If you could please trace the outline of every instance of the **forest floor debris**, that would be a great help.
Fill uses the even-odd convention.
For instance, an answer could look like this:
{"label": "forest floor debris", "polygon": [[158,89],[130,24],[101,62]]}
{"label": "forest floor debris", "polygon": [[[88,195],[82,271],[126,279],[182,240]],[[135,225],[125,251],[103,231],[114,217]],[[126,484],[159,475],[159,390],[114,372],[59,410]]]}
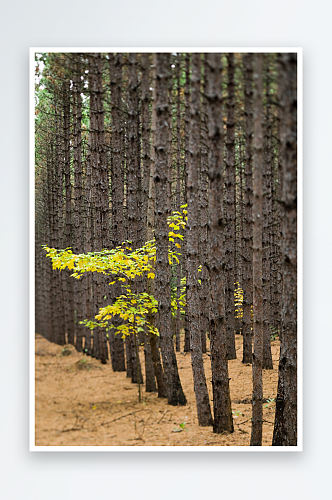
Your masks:
{"label": "forest floor debris", "polygon": [[[242,336],[236,334],[237,359],[229,361],[230,386],[234,424],[234,433],[227,435],[214,434],[211,427],[198,427],[190,355],[177,354],[180,377],[188,403],[184,406],[168,406],[166,399],[158,398],[156,393],[147,393],[143,390],[143,403],[138,403],[138,389],[136,384],[132,384],[124,372],[113,372],[109,360],[107,365],[101,365],[99,361],[87,357],[71,348],[71,356],[62,356],[63,346],[53,344],[36,334],[36,342],[35,442],[37,446],[250,446],[252,385],[251,366],[242,364]],[[274,369],[263,371],[264,400],[263,407],[263,446],[271,446],[272,440],[275,405],[274,401],[277,391],[279,348],[279,341],[275,340],[271,343]],[[203,355],[212,409],[213,411],[210,359],[209,352]],[[144,367],[144,356],[142,352],[141,362]]]}

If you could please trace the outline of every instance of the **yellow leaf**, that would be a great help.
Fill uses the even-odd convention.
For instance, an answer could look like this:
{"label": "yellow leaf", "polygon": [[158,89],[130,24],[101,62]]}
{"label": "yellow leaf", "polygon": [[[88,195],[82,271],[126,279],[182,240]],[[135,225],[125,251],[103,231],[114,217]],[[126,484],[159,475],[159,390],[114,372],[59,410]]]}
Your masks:
{"label": "yellow leaf", "polygon": [[177,243],[175,243],[175,246],[179,248],[181,248],[181,245]]}
{"label": "yellow leaf", "polygon": [[154,279],[155,278],[155,274],[153,273],[149,273],[147,277],[149,278],[147,279]]}

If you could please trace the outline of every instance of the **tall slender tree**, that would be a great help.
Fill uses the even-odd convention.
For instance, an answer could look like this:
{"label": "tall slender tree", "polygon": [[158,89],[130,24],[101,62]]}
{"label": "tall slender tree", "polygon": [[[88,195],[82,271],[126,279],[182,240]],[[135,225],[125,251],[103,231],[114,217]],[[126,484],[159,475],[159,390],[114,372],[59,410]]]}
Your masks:
{"label": "tall slender tree", "polygon": [[[177,147],[176,152],[176,210],[180,213],[181,207],[181,89],[180,85],[181,65],[182,57],[181,59],[181,54],[178,54],[176,67],[177,71],[176,73],[177,81],[176,110],[176,143]],[[177,307],[176,316],[176,328],[175,332],[176,338],[176,351],[180,352],[180,338],[181,316],[181,310],[179,302],[181,291],[181,282],[183,261],[181,252],[179,259],[179,263],[177,267],[176,280]]]}
{"label": "tall slender tree", "polygon": [[[185,88],[184,92],[185,96],[185,130],[188,131],[189,129],[190,113],[190,55],[186,53],[185,60]],[[187,179],[188,173],[189,151],[189,140],[188,133],[185,133],[184,155],[185,159],[184,166],[184,204],[188,203],[187,202]],[[189,321],[187,305],[185,307],[185,321],[184,323],[185,335],[184,352],[190,352],[190,336]],[[187,276],[187,246],[186,241],[182,247],[183,252],[184,272],[185,276]]]}
{"label": "tall slender tree", "polygon": [[254,146],[253,189],[253,311],[254,319],[253,323],[254,337],[254,345],[252,367],[253,386],[252,407],[252,425],[250,446],[262,446],[262,423],[263,418],[262,411],[263,387],[262,373],[263,351],[263,308],[262,285],[262,224],[263,214],[262,210],[263,196],[263,187],[262,183],[263,169],[263,129],[262,131],[263,117],[262,74],[262,53],[256,53],[254,57]]}
{"label": "tall slender tree", "polygon": [[[167,205],[167,185],[168,179],[167,172],[168,168],[167,157],[168,123],[169,108],[168,91],[169,65],[169,54],[156,54],[156,78],[154,83],[156,87],[156,138],[155,153],[156,157],[155,174],[155,185],[159,195],[156,200],[156,227],[155,231],[156,245],[156,277],[159,312],[161,344],[162,359],[168,386],[168,403],[174,405],[186,405],[186,400],[179,377],[177,363],[174,348],[172,334],[171,303],[170,274],[170,267],[168,261],[168,232],[167,219],[170,214]],[[166,288],[163,283],[167,283]]]}
{"label": "tall slender tree", "polygon": [[234,309],[234,296],[235,268],[235,247],[236,243],[235,234],[235,140],[235,120],[234,116],[235,102],[234,85],[235,87],[234,74],[234,53],[227,54],[228,70],[228,78],[227,87],[228,91],[227,102],[227,124],[226,153],[225,184],[226,188],[225,199],[226,206],[225,213],[225,254],[226,272],[225,276],[226,280],[225,284],[226,310],[226,331],[228,359],[236,359],[235,341],[234,328],[235,330]]}
{"label": "tall slender tree", "polygon": [[200,314],[199,321],[202,345],[202,352],[206,354],[206,338],[209,327],[209,295],[208,270],[206,264],[208,260],[208,140],[207,117],[207,101],[205,96],[207,87],[206,77],[207,73],[207,65],[206,58],[203,54],[204,68],[204,79],[202,87],[203,95],[201,122],[201,139],[200,148],[201,152],[200,173],[200,242],[199,259],[201,267],[200,280],[201,282],[199,291],[200,295]]}
{"label": "tall slender tree", "polygon": [[[124,240],[124,226],[123,222],[124,212],[123,206],[124,202],[124,172],[122,162],[123,125],[122,127],[123,115],[121,102],[123,81],[122,72],[122,54],[115,54],[111,53],[109,56],[109,61],[112,115],[112,161],[111,178],[112,200],[112,244],[113,248],[121,245]],[[110,332],[110,336],[112,348],[112,366],[114,371],[125,371],[124,341],[118,336],[113,337],[114,332]],[[112,296],[113,300],[121,294],[121,288],[119,282],[116,282],[114,288],[112,288]],[[113,323],[117,326],[121,324],[121,318],[115,317]]]}
{"label": "tall slender tree", "polygon": [[276,415],[272,445],[277,446],[297,446],[297,306],[297,58],[295,53],[284,53],[279,55],[279,65],[278,72],[279,84],[282,90],[280,106],[281,112],[281,118],[284,124],[281,140],[281,149],[283,172],[282,196],[281,201],[283,214],[282,231],[282,321],[281,325],[282,335],[279,365],[278,391],[276,402]]}
{"label": "tall slender tree", "polygon": [[[128,96],[128,140],[129,142],[127,164],[127,192],[128,234],[128,238],[131,243],[133,249],[139,248],[142,242],[142,221],[141,198],[141,181],[140,154],[138,154],[138,146],[139,142],[138,133],[138,108],[139,104],[138,95],[138,89],[139,83],[138,78],[137,57],[137,53],[130,53],[128,60],[129,65]],[[138,382],[137,376],[139,375],[141,383],[143,381],[139,357],[136,356],[136,350],[134,344],[134,337],[131,335],[130,340],[131,344],[132,368],[131,378],[133,383]],[[137,291],[138,283],[133,284]]]}
{"label": "tall slender tree", "polygon": [[187,224],[188,254],[187,297],[190,332],[190,342],[191,358],[199,426],[206,426],[212,425],[213,421],[210,407],[209,398],[206,382],[203,359],[201,338],[201,334],[199,326],[199,299],[198,274],[199,233],[198,216],[199,194],[200,150],[200,123],[201,119],[200,114],[201,110],[200,93],[201,53],[195,53],[192,57],[192,85],[190,115],[189,152],[190,150],[187,193],[188,201],[188,220]]}
{"label": "tall slender tree", "polygon": [[[74,165],[74,202],[75,206],[74,211],[74,247],[73,249],[75,253],[82,253],[83,249],[83,242],[82,205],[83,197],[82,190],[83,186],[82,153],[82,140],[81,127],[82,123],[81,72],[81,54],[75,54],[73,61],[73,141],[74,157],[73,161]],[[81,281],[75,280],[74,285],[74,305],[76,312],[76,350],[81,353],[83,349],[83,341],[86,329],[80,322],[84,320],[87,316],[86,305],[84,290],[84,285]]]}
{"label": "tall slender tree", "polygon": [[[105,248],[109,248],[109,193],[108,170],[106,162],[105,145],[104,111],[103,106],[102,60],[100,52],[95,54],[89,54],[89,83],[90,105],[90,124],[91,146],[92,184],[93,216],[93,247],[94,251],[99,251]],[[94,355],[105,365],[108,355],[105,331],[99,328],[94,330],[94,344],[93,342]],[[104,299],[106,292],[106,283],[99,273],[95,273],[94,280],[94,302],[95,315],[104,304]]]}
{"label": "tall slender tree", "polygon": [[245,94],[245,135],[246,139],[245,152],[245,190],[244,197],[245,213],[244,236],[244,245],[243,249],[244,261],[243,265],[244,271],[243,296],[243,355],[242,362],[247,364],[252,362],[252,345],[251,322],[252,290],[253,271],[252,264],[252,243],[253,239],[252,200],[253,195],[252,180],[252,152],[253,130],[253,54],[249,53],[244,56],[243,62],[244,66]]}
{"label": "tall slender tree", "polygon": [[214,419],[214,433],[233,432],[233,424],[229,384],[225,321],[224,267],[223,234],[224,227],[223,202],[223,130],[221,80],[222,75],[221,54],[213,53],[206,56],[207,60],[207,104],[209,139],[209,178],[210,182],[209,197],[209,269],[211,296],[210,321],[210,341],[213,395]]}

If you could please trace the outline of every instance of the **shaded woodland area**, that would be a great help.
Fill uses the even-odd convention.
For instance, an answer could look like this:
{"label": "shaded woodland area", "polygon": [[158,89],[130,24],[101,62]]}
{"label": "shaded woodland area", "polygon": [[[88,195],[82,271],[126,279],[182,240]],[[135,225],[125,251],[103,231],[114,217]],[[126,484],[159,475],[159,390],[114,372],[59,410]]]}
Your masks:
{"label": "shaded woodland area", "polygon": [[[297,446],[297,59],[294,53],[171,53],[37,53],[36,61],[35,115],[36,285],[35,307],[36,333],[59,345],[69,344],[104,364],[110,363],[114,372],[123,372],[137,385],[145,384],[146,392],[156,392],[171,405],[187,405],[175,354],[180,351],[180,339],[184,336],[184,352],[190,353],[199,426],[213,426],[214,433],[232,433],[234,429],[229,383],[228,362],[236,357],[235,336],[243,336],[243,364],[252,364],[252,405],[251,446],[262,446],[263,370],[272,369],[271,339],[280,341],[279,375],[273,438],[274,446]],[[208,351],[211,359],[213,401],[210,405],[202,355]],[[118,267],[120,261],[131,267],[129,271]],[[110,305],[108,317],[99,313]],[[144,350],[144,367],[138,356]],[[136,307],[128,309],[129,299]],[[125,297],[120,308],[118,297]]]}

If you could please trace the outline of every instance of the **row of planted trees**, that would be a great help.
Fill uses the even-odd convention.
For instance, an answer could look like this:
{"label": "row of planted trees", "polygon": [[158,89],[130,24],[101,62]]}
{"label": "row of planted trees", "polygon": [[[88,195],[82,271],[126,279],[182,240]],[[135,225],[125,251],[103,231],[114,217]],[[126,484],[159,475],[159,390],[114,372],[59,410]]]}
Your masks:
{"label": "row of planted trees", "polygon": [[[296,54],[137,53],[50,53],[36,55],[36,332],[61,345],[67,342],[105,364],[109,357],[114,371],[126,371],[133,382],[144,382],[139,357],[140,346],[144,346],[146,391],[156,391],[172,405],[187,404],[178,373],[175,350],[180,351],[180,330],[184,329],[184,351],[191,353],[199,425],[212,425],[215,432],[233,432],[227,361],[236,358],[235,333],[243,335],[243,363],[253,363],[252,445],[262,445],[262,369],[272,369],[271,336],[279,335],[281,348],[276,416],[273,445],[293,445],[297,444],[296,297],[296,131],[297,73]],[[213,393],[213,417],[210,406],[202,356],[207,348],[207,337],[210,343]]]}

